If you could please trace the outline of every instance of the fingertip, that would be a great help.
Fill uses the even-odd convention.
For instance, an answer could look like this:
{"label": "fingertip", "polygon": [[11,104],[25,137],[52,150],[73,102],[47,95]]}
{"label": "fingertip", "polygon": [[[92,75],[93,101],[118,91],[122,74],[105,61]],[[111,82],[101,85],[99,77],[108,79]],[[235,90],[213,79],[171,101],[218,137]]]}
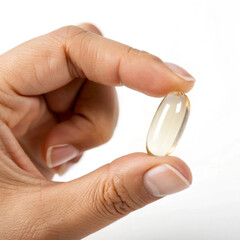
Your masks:
{"label": "fingertip", "polygon": [[183,161],[178,158],[174,157],[170,157],[166,157],[158,158],[159,163],[145,172],[143,179],[143,184],[148,193],[154,197],[160,198],[171,194],[179,192],[187,188],[191,185],[192,181],[192,177],[191,172],[189,168]]}
{"label": "fingertip", "polygon": [[188,182],[190,186],[192,183],[192,175],[191,171],[189,167],[184,161],[177,157],[173,156],[168,156],[163,158],[166,158],[166,163],[173,167],[174,168],[183,175],[183,176]]}
{"label": "fingertip", "polygon": [[162,164],[168,164],[175,168],[190,182],[192,182],[192,175],[191,171],[189,167],[184,161],[179,158],[175,156],[170,156],[158,157],[150,155],[146,153],[139,152],[137,153],[132,153],[119,158],[118,158],[112,162],[117,168],[121,168],[123,169],[126,165],[126,168],[137,169],[137,170],[140,174],[155,166],[155,165]]}
{"label": "fingertip", "polygon": [[193,87],[196,81],[196,79],[187,71],[183,68],[173,63],[168,62],[164,62],[164,64],[168,69],[169,70],[175,75],[174,80],[174,82],[179,89],[183,92],[189,92]]}
{"label": "fingertip", "polygon": [[176,91],[183,92],[187,92],[191,90],[194,85],[195,79],[185,70],[179,66],[175,64],[171,63],[165,63],[159,58],[147,52],[136,50],[138,49],[129,48],[125,58],[121,62],[119,69],[119,74],[122,84],[126,86],[142,92],[148,95],[155,97],[161,97],[165,96],[170,92]]}
{"label": "fingertip", "polygon": [[194,77],[191,74],[181,67],[173,63],[168,62],[164,62],[165,65],[176,74],[182,78],[183,78],[183,80],[188,81],[192,82],[191,81],[195,82],[196,81]]}
{"label": "fingertip", "polygon": [[[113,162],[112,168],[122,173],[126,185],[146,202],[153,201],[157,196],[157,198],[166,196],[183,190],[187,188],[191,185],[192,181],[192,175],[190,170],[188,166],[180,159],[176,157],[164,156],[166,157],[158,157],[150,156],[146,154],[142,153],[134,153],[118,159]],[[145,188],[140,188],[142,184]],[[154,199],[150,198],[154,196]]]}

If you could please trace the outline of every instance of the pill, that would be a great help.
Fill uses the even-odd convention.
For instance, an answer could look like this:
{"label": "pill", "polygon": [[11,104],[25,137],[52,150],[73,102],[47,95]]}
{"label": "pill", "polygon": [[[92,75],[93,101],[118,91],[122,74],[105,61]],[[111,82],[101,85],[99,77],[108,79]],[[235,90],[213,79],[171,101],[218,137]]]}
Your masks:
{"label": "pill", "polygon": [[188,118],[190,110],[190,104],[189,100],[185,94],[178,92],[171,92],[163,99],[158,108],[154,116],[148,132],[146,146],[148,154],[156,156],[163,156],[171,154],[178,142],[185,128]]}

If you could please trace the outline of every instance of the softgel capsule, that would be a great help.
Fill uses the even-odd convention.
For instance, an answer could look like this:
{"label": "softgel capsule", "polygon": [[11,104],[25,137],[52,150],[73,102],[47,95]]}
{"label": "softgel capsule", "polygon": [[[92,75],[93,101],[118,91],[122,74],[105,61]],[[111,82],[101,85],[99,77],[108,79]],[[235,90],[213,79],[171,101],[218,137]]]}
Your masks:
{"label": "softgel capsule", "polygon": [[146,142],[147,151],[150,155],[159,156],[163,156],[171,154],[178,142],[185,128],[188,118],[190,110],[190,104],[189,100],[185,94],[178,92],[172,92],[165,97],[160,104],[155,114],[149,129],[147,137],[147,144]]}

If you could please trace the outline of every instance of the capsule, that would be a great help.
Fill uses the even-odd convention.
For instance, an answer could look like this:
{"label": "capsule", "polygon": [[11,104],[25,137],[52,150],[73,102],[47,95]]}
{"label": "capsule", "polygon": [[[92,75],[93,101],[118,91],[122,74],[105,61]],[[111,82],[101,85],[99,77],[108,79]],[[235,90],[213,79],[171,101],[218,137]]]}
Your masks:
{"label": "capsule", "polygon": [[163,156],[171,154],[175,148],[184,130],[189,116],[190,108],[190,104],[189,100],[185,94],[178,92],[172,92],[165,97],[160,104],[155,114],[149,129],[147,137],[147,141],[146,146],[148,154],[156,156]]}

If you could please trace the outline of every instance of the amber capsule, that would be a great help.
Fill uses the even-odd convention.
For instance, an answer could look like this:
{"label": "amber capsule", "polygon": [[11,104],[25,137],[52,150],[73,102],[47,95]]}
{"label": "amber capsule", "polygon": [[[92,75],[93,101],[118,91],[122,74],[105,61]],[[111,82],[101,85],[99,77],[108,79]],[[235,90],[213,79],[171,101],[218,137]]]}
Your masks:
{"label": "amber capsule", "polygon": [[163,156],[171,154],[178,142],[185,128],[188,118],[190,110],[190,104],[189,100],[185,94],[178,92],[172,92],[165,97],[160,104],[155,114],[149,129],[147,137],[147,144],[146,142],[147,151],[150,155],[159,156]]}

